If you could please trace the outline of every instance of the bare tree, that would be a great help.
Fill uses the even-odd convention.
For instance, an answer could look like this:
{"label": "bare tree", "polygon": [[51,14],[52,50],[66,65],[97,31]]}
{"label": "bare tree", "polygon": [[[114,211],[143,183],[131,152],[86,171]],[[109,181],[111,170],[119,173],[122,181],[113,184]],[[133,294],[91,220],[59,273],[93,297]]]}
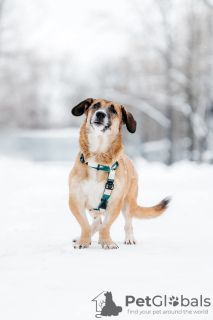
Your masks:
{"label": "bare tree", "polygon": [[168,157],[167,164],[170,165],[174,162],[174,132],[173,134],[174,115],[172,101],[172,77],[171,73],[173,64],[172,60],[173,58],[173,41],[171,33],[171,28],[168,20],[170,13],[172,9],[172,2],[169,0],[162,0],[158,1],[157,0],[162,18],[163,26],[163,30],[165,45],[165,50],[162,51],[165,68],[166,84],[165,82],[166,96],[166,110],[167,117],[170,121],[170,125],[168,126],[167,135],[168,139],[170,143],[169,153]]}
{"label": "bare tree", "polygon": [[105,304],[105,300],[101,300],[99,304],[99,305],[101,308],[102,309]]}

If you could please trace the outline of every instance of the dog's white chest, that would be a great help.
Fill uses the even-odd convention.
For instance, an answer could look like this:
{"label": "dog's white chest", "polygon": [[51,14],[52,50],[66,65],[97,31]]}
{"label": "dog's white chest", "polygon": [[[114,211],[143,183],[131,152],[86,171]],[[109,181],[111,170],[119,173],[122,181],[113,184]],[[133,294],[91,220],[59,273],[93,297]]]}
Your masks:
{"label": "dog's white chest", "polygon": [[84,180],[82,187],[83,188],[83,192],[87,199],[88,209],[90,209],[97,208],[99,205],[101,201],[102,196],[104,192],[106,181],[98,182],[96,180],[97,171],[96,170],[91,168],[89,174],[89,176],[87,180]]}

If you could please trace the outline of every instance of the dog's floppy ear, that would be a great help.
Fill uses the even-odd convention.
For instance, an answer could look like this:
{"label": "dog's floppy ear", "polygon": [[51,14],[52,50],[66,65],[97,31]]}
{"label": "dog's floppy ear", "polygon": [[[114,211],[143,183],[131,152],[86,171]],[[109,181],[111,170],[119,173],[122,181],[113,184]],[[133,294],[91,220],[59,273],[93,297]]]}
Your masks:
{"label": "dog's floppy ear", "polygon": [[123,106],[121,106],[122,116],[122,120],[124,124],[125,122],[128,131],[131,133],[134,133],[136,130],[136,124],[137,124],[132,114],[126,110]]}
{"label": "dog's floppy ear", "polygon": [[94,99],[90,98],[89,98],[85,100],[80,103],[71,110],[73,111],[71,111],[74,116],[80,116],[89,108],[92,103],[93,103]]}

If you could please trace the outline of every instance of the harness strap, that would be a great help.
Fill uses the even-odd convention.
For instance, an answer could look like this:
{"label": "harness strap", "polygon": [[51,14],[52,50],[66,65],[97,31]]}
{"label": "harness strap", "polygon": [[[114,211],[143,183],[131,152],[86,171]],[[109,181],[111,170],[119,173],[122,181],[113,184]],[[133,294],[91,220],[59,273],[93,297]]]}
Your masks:
{"label": "harness strap", "polygon": [[97,170],[104,171],[109,173],[107,182],[106,183],[103,195],[101,199],[101,201],[98,207],[99,208],[93,208],[93,210],[102,212],[106,210],[108,202],[109,199],[114,188],[114,182],[115,172],[118,166],[118,161],[117,161],[110,167],[111,166],[96,165],[96,163],[90,162],[85,162],[85,160],[83,154],[81,154],[80,159],[81,162]]}

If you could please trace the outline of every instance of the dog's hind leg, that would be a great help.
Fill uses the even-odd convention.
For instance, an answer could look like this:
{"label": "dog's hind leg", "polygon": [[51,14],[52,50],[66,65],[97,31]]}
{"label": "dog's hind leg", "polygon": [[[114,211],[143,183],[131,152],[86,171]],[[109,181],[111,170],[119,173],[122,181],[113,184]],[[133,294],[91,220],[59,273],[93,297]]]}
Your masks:
{"label": "dog's hind leg", "polygon": [[138,192],[137,182],[136,184],[134,179],[131,184],[130,187],[129,191],[126,196],[124,200],[123,209],[122,207],[122,212],[124,216],[125,220],[125,224],[124,228],[125,232],[125,239],[124,243],[128,245],[135,244],[136,244],[136,240],[134,236],[133,230],[132,221],[133,216],[132,211],[134,211],[136,206],[137,206],[136,200]]}
{"label": "dog's hind leg", "polygon": [[125,203],[122,209],[122,212],[124,216],[125,220],[125,224],[124,228],[125,232],[125,239],[124,243],[128,245],[135,244],[136,244],[136,240],[134,236],[132,222],[132,217],[130,215],[128,208],[126,204]]}
{"label": "dog's hind leg", "polygon": [[102,223],[101,216],[97,216],[99,217],[93,218],[93,221],[91,227],[91,236],[92,236],[98,231],[100,226]]}

